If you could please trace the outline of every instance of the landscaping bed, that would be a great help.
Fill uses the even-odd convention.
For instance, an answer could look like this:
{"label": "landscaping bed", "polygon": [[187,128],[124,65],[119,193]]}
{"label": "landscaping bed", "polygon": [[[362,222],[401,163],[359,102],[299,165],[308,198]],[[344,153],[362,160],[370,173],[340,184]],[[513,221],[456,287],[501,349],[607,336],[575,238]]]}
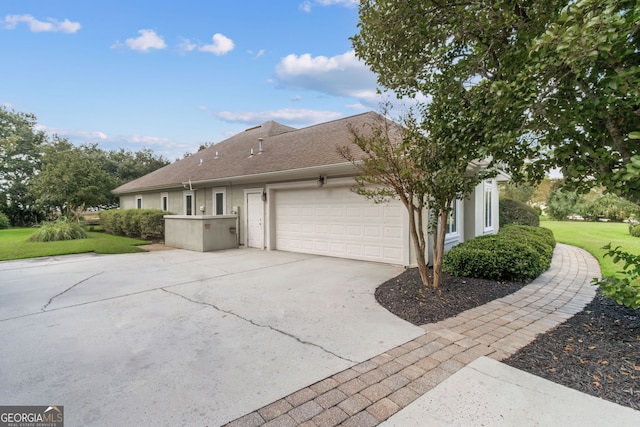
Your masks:
{"label": "landscaping bed", "polygon": [[544,334],[540,335],[532,342],[503,362],[509,365],[579,391],[639,410],[640,410],[640,311],[621,306],[599,294],[581,312]]}
{"label": "landscaping bed", "polygon": [[[557,327],[540,336],[504,362],[509,365],[585,393],[640,410],[640,311],[623,307],[598,295],[585,309]],[[422,285],[417,269],[413,268],[379,286],[375,294],[377,301],[391,312],[416,325],[437,322],[516,291],[527,284],[521,283],[454,277],[443,273],[441,285],[437,290],[427,289]]]}

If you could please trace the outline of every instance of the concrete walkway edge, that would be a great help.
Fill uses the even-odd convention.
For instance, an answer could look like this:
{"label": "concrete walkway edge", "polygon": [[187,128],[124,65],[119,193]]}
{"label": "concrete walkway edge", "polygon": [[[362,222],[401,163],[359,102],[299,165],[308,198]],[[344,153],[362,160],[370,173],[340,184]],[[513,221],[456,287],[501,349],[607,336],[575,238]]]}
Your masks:
{"label": "concrete walkway edge", "polygon": [[290,426],[376,426],[401,410],[476,359],[485,356],[498,361],[508,357],[535,339],[537,335],[544,333],[581,311],[595,296],[596,288],[591,283],[592,278],[602,276],[597,260],[583,249],[557,243],[550,268],[533,282],[514,293],[440,322],[423,325],[426,334],[300,390],[229,423],[227,427]]}

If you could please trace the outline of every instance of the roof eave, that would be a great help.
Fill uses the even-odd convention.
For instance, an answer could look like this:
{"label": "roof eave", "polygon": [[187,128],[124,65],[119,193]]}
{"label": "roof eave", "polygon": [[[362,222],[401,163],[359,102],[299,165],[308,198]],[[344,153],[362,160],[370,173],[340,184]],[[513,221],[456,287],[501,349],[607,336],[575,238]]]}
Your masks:
{"label": "roof eave", "polygon": [[254,183],[259,184],[269,182],[291,181],[315,177],[320,175],[345,176],[354,176],[358,173],[356,168],[351,162],[342,162],[344,163],[330,164],[301,168],[267,172],[248,175],[214,178],[210,179],[185,181],[177,183],[120,190],[116,189],[112,191],[113,194],[120,195],[163,190],[179,189],[189,185],[190,188],[199,187],[233,185],[249,184]]}

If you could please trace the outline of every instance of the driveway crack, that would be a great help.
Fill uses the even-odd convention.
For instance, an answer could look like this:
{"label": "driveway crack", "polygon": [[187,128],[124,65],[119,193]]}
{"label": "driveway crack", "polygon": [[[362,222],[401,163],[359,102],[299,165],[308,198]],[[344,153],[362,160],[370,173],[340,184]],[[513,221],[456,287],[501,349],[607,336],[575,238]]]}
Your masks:
{"label": "driveway crack", "polygon": [[52,303],[54,299],[64,294],[80,284],[85,282],[91,279],[92,278],[104,273],[105,272],[101,272],[92,275],[84,279],[83,279],[69,287],[63,291],[52,297],[49,300],[42,308],[40,311],[45,312],[47,307]]}
{"label": "driveway crack", "polygon": [[339,355],[315,343],[304,340],[292,334],[269,325],[265,325],[258,323],[253,320],[244,317],[232,311],[223,309],[212,303],[210,303],[194,300],[176,292],[171,291],[164,288],[160,288],[165,292],[179,297],[187,301],[197,304],[210,307],[220,312],[233,316],[260,328],[266,328],[291,338],[304,345],[308,345],[319,348],[321,350],[331,355],[340,359],[354,364],[358,362]]}

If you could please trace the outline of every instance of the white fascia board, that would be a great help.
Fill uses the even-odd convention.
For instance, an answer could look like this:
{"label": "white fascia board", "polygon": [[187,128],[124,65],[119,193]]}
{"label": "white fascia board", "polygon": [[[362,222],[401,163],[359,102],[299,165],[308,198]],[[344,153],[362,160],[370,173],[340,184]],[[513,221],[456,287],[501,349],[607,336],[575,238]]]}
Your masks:
{"label": "white fascia board", "polygon": [[[358,173],[356,167],[350,162],[345,163],[316,166],[312,167],[270,172],[248,175],[218,178],[205,180],[191,181],[191,185],[200,187],[214,185],[241,184],[271,182],[297,180],[316,178],[321,175],[350,176],[354,176]],[[188,181],[181,184],[189,184]]]}

